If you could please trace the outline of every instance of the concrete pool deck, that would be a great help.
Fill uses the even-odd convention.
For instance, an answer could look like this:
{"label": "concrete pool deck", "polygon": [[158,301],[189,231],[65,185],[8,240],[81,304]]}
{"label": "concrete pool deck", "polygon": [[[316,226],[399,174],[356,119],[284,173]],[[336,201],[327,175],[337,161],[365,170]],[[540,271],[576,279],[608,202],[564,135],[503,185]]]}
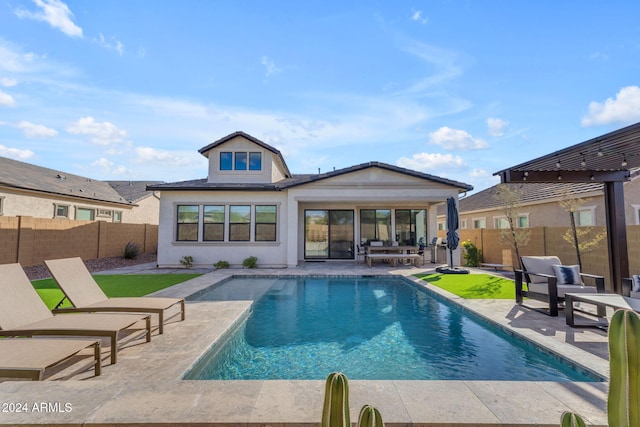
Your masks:
{"label": "concrete pool deck", "polygon": [[[163,335],[154,334],[150,343],[135,343],[120,350],[117,365],[110,365],[106,359],[102,377],[92,377],[92,373],[83,374],[66,381],[23,382],[9,381],[0,383],[0,405],[13,403],[14,411],[0,411],[0,424],[111,425],[119,424],[172,425],[196,424],[236,426],[318,425],[321,416],[325,381],[186,381],[181,379],[184,373],[205,351],[248,313],[251,301],[200,302],[192,301],[187,304],[187,320],[168,324]],[[583,416],[589,425],[606,426],[607,383],[569,383],[490,381],[368,381],[350,380],[350,402],[352,422],[356,421],[360,407],[367,403],[378,407],[387,426],[558,426],[561,412],[574,411]],[[464,300],[428,284],[432,290],[586,368],[607,377],[608,372],[607,335],[602,330],[567,327],[563,315],[553,318],[515,304],[510,300]],[[361,263],[309,263],[291,269],[218,270],[159,292],[153,295],[186,297],[232,275],[375,275],[398,274],[407,276],[432,270],[433,266],[392,268],[385,266],[370,268]],[[131,273],[167,272],[153,267],[130,268]],[[26,412],[16,412],[16,403],[25,403]]]}

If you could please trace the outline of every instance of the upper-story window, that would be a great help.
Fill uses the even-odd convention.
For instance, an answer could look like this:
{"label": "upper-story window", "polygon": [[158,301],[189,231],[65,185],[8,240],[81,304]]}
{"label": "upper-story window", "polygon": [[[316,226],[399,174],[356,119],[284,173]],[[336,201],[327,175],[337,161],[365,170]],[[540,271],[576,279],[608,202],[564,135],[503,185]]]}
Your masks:
{"label": "upper-story window", "polygon": [[231,170],[245,170],[258,171],[262,170],[262,152],[249,152],[239,151],[237,152],[220,152],[220,170],[224,171]]}
{"label": "upper-story window", "polygon": [[233,153],[231,152],[221,152],[220,155],[220,170],[232,170],[233,168]]}
{"label": "upper-story window", "polygon": [[235,152],[234,155],[235,159],[234,164],[234,169],[237,170],[247,170],[247,153],[245,152]]}

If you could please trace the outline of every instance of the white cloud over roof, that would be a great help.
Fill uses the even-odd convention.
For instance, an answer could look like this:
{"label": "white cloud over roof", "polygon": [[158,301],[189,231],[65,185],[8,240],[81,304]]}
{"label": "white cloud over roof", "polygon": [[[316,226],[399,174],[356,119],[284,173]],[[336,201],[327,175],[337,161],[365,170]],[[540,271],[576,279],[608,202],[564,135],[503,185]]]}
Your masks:
{"label": "white cloud over roof", "polygon": [[601,103],[593,101],[589,105],[589,113],[583,117],[581,122],[584,127],[607,124],[618,122],[629,123],[640,120],[640,87],[636,86],[628,86],[623,88],[616,94],[615,99],[609,98],[605,101]]}
{"label": "white cloud over roof", "polygon": [[467,132],[463,130],[452,129],[446,126],[440,128],[436,131],[429,134],[430,139],[430,143],[438,145],[448,150],[460,150],[464,151],[473,150],[485,149],[489,147],[488,143],[482,139],[474,138]]}
{"label": "white cloud over roof", "polygon": [[126,131],[118,129],[114,124],[105,121],[101,123],[95,121],[93,117],[89,116],[80,119],[74,124],[68,127],[67,131],[73,134],[89,136],[90,141],[98,145],[111,145],[117,143],[122,142],[127,135]]}

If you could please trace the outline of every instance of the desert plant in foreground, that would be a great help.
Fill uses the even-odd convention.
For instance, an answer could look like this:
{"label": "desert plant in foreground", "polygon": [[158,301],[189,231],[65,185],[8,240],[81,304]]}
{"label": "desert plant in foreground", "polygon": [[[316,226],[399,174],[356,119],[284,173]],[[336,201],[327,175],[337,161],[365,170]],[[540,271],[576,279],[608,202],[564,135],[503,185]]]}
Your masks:
{"label": "desert plant in foreground", "polygon": [[[634,427],[640,425],[640,315],[630,310],[617,310],[612,317],[609,327],[608,338],[609,345],[610,381],[607,404],[608,424],[612,427]],[[564,412],[561,419],[561,427],[575,426],[580,427],[585,426],[585,421],[576,414]]]}
{"label": "desert plant in foreground", "polygon": [[334,372],[328,375],[325,386],[325,394],[322,417],[321,427],[350,427],[349,403],[348,398],[348,381],[345,374],[338,372]]}
{"label": "desert plant in foreground", "polygon": [[[348,380],[345,374],[338,372],[334,372],[328,375],[325,385],[325,393],[321,425],[321,427],[350,427],[349,400],[349,393]],[[369,405],[364,405],[361,409],[358,420],[357,427],[383,427],[382,417],[377,409]]]}
{"label": "desert plant in foreground", "polygon": [[384,425],[382,418],[379,412],[375,407],[368,405],[364,405],[361,409],[358,420],[357,427],[383,427]]}

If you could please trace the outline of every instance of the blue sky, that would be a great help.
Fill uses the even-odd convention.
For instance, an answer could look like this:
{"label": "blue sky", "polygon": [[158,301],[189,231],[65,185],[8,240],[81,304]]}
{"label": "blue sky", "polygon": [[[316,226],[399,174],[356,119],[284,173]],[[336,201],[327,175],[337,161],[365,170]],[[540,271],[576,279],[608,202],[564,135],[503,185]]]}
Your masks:
{"label": "blue sky", "polygon": [[0,155],[97,179],[178,181],[206,177],[206,160],[196,150],[236,130],[244,131],[280,149],[292,173],[314,173],[371,161],[380,161],[469,183],[479,191],[498,182],[493,172],[640,121],[640,2],[624,1],[333,1],[122,1],[0,0]]}

